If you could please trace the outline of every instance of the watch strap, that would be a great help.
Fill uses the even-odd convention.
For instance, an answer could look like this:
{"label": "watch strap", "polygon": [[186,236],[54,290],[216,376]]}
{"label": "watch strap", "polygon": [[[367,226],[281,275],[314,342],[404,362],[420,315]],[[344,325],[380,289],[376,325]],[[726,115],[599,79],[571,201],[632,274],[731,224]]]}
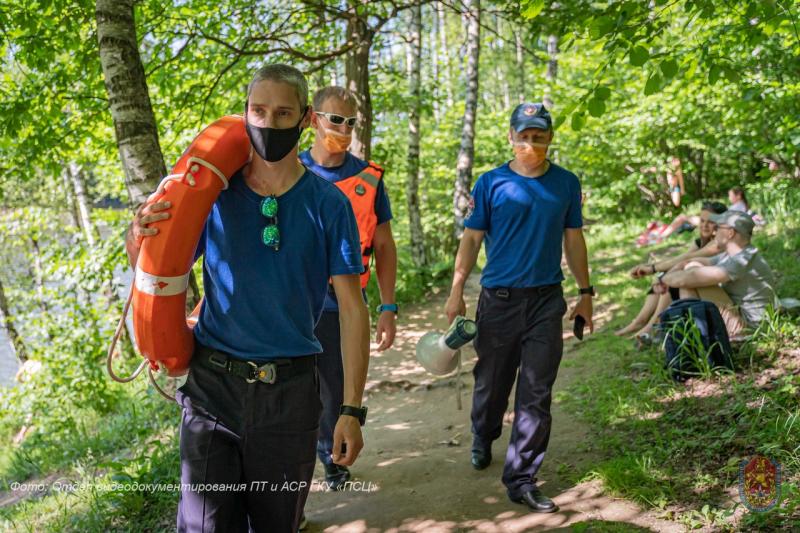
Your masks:
{"label": "watch strap", "polygon": [[345,405],[342,405],[340,409],[340,415],[352,416],[358,419],[361,426],[365,425],[366,416],[368,411],[367,407],[357,407]]}
{"label": "watch strap", "polygon": [[397,304],[393,303],[391,304],[382,304],[377,307],[377,311],[380,313],[381,312],[388,311],[393,312],[398,315],[399,308]]}

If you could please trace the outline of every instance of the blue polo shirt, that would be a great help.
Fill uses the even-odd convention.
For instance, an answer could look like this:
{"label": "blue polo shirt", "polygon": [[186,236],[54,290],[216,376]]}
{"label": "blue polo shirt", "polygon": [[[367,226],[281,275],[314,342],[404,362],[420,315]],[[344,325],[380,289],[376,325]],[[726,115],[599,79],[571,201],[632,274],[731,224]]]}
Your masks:
{"label": "blue polo shirt", "polygon": [[[355,176],[368,166],[368,162],[354,156],[351,152],[346,152],[343,164],[335,167],[324,167],[315,162],[310,153],[310,149],[299,154],[300,160],[309,170],[333,183]],[[390,202],[384,186],[384,179],[380,179],[378,184],[374,207],[377,218],[377,226],[393,219]],[[329,292],[326,298],[324,311],[338,311],[338,304],[333,293]]]}
{"label": "blue polo shirt", "polygon": [[242,359],[261,360],[308,355],[322,352],[320,344],[314,335],[314,327],[322,312],[330,276],[361,273],[362,267],[358,230],[350,202],[338,188],[308,170],[291,189],[278,197],[278,223],[280,234],[280,246],[278,252],[262,243],[261,234],[267,219],[259,212],[263,197],[250,189],[240,171],[231,179],[229,188],[221,192],[211,211],[200,239],[196,255],[204,255],[203,272],[205,299],[194,334],[200,343]]}
{"label": "blue polo shirt", "polygon": [[507,163],[480,176],[472,190],[471,211],[465,221],[465,227],[484,231],[487,260],[481,279],[481,285],[488,288],[508,287],[512,288],[533,287],[558,283],[565,279],[560,267],[564,228],[582,228],[581,201],[581,186],[576,175],[553,163],[545,174],[536,178],[519,175]]}

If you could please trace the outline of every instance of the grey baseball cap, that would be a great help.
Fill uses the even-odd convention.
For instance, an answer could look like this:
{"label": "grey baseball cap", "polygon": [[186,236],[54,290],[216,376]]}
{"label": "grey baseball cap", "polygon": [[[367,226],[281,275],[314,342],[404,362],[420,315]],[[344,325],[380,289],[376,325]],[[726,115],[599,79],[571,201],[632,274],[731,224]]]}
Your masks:
{"label": "grey baseball cap", "polygon": [[552,120],[548,111],[542,103],[522,103],[515,108],[511,116],[510,125],[518,133],[528,128],[535,128],[545,130],[552,130]]}
{"label": "grey baseball cap", "polygon": [[732,227],[736,232],[748,237],[752,235],[755,224],[751,216],[746,212],[735,210],[728,210],[720,214],[711,214],[708,219],[718,225],[726,225]]}

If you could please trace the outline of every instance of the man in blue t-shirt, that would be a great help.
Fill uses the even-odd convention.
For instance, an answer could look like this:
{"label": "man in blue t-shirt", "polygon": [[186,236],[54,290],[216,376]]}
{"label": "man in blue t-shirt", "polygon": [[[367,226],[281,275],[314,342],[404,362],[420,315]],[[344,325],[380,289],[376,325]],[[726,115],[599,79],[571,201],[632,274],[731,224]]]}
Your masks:
{"label": "man in blue t-shirt", "polygon": [[[187,380],[176,395],[183,408],[180,439],[182,491],[177,518],[178,531],[246,530],[294,533],[299,527],[312,476],[320,412],[316,359],[322,348],[314,333],[331,280],[341,313],[344,368],[343,393],[345,408],[335,424],[333,462],[351,466],[364,445],[360,428],[366,414],[361,404],[369,357],[368,316],[358,281],[362,266],[357,226],[350,203],[338,188],[304,168],[297,155],[300,132],[310,121],[307,84],[301,72],[287,65],[269,65],[258,70],[248,87],[245,121],[254,154],[251,161],[235,175],[213,205],[197,248],[197,256],[203,255],[204,302],[195,331],[196,347]],[[147,225],[169,218],[168,205],[155,204],[138,211],[126,245],[133,265],[137,258],[141,237],[157,234],[158,229]]]}
{"label": "man in blue t-shirt", "polygon": [[499,438],[510,392],[517,378],[513,425],[502,478],[511,501],[527,505],[534,512],[553,512],[558,509],[554,502],[542,494],[536,486],[536,475],[543,461],[551,429],[551,392],[563,351],[562,318],[568,308],[562,292],[561,250],[563,245],[568,265],[578,283],[580,299],[570,318],[581,317],[592,332],[592,288],[589,284],[588,258],[582,228],[580,182],[574,174],[550,162],[546,157],[553,135],[551,116],[542,104],[524,103],[516,107],[511,117],[508,139],[514,150],[513,160],[480,176],[475,185],[456,260],[453,284],[445,309],[449,321],[467,312],[463,297],[464,285],[476,262],[482,241],[486,242],[487,261],[481,277],[482,288],[476,312],[478,333],[474,343],[478,359],[473,371],[475,382],[471,415],[473,438],[471,462],[475,469],[482,470],[491,463],[491,443]]}
{"label": "man in blue t-shirt", "polygon": [[[363,291],[369,277],[370,259],[374,258],[381,303],[378,307],[379,315],[376,330],[376,340],[380,352],[392,346],[396,331],[395,321],[398,307],[395,301],[395,286],[397,266],[397,253],[391,227],[392,212],[384,184],[382,169],[373,163],[357,158],[348,151],[356,118],[356,103],[353,94],[345,88],[330,86],[318,90],[313,97],[314,112],[311,118],[311,125],[315,131],[314,143],[310,149],[300,154],[300,160],[311,171],[341,188],[351,201],[359,228],[364,268],[361,278]],[[319,459],[323,463],[328,487],[339,491],[350,478],[348,467],[332,462],[333,432],[342,402],[342,364],[339,308],[335,294],[330,290],[326,298],[324,311],[315,329],[315,334],[323,348],[318,360],[321,399],[323,407],[317,451]]]}

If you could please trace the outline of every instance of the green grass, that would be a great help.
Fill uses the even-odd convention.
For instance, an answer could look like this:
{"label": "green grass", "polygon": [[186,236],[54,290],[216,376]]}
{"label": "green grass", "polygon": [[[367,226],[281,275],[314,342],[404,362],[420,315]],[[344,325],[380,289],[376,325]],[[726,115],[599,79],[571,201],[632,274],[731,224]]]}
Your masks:
{"label": "green grass", "polygon": [[[626,272],[651,250],[635,250],[632,245],[637,230],[620,225],[592,226],[587,232],[593,276],[599,295],[596,306],[611,313],[610,324],[575,347],[577,357],[565,360],[581,378],[555,398],[590,425],[592,448],[599,451],[599,459],[575,472],[575,479],[599,479],[608,493],[634,501],[690,528],[732,529],[732,508],[726,505],[728,490],[737,486],[739,461],[756,453],[765,454],[784,465],[783,506],[766,513],[746,513],[737,527],[744,531],[785,529],[800,520],[800,414],[798,407],[800,376],[785,369],[786,351],[800,347],[798,321],[772,314],[736,356],[734,376],[707,371],[692,383],[706,393],[687,394],[687,385],[672,383],[663,367],[663,355],[658,349],[638,350],[631,341],[613,336],[611,332],[632,318],[647,287],[647,281],[631,281]],[[144,490],[110,490],[113,483],[175,483],[179,482],[178,408],[161,400],[143,380],[119,388],[121,399],[107,415],[76,407],[72,422],[62,425],[49,423],[19,446],[3,446],[0,450],[0,488],[7,489],[11,482],[41,479],[54,474],[85,485],[75,492],[55,491],[0,509],[0,531],[157,531],[173,529],[178,492]],[[780,276],[779,292],[784,296],[800,294],[800,268],[796,253],[800,246],[800,218],[793,214],[761,230],[755,241]],[[419,293],[447,286],[450,277],[443,263],[437,276],[409,275],[399,301],[420,301]],[[635,531],[629,524],[590,520],[572,525],[572,531]],[[10,442],[19,423],[11,417],[0,424],[1,442]],[[653,249],[658,253],[684,248],[690,237],[683,235]]]}
{"label": "green grass", "polygon": [[[180,476],[177,429],[181,411],[178,407],[163,400],[148,385],[145,379],[120,388],[124,400],[116,411],[104,417],[88,410],[78,411],[74,417],[77,422],[71,430],[28,437],[20,447],[5,446],[0,454],[0,488],[7,491],[13,483],[43,483],[49,490],[11,506],[0,508],[0,530],[41,532],[80,531],[159,531],[173,528],[178,491],[129,490],[124,484],[179,483]],[[56,480],[62,480],[62,490],[54,490]]]}
{"label": "green grass", "polygon": [[[645,507],[667,509],[673,518],[690,528],[705,526],[730,530],[734,508],[725,505],[728,490],[737,487],[739,462],[757,453],[769,456],[783,465],[783,506],[766,513],[746,513],[737,527],[746,531],[756,528],[787,528],[800,522],[800,500],[797,489],[800,482],[800,416],[798,397],[800,376],[784,366],[790,350],[800,349],[800,328],[795,319],[771,313],[750,341],[734,356],[736,374],[713,372],[708,367],[692,382],[698,393],[687,393],[687,385],[672,383],[663,368],[664,356],[660,348],[636,349],[630,340],[613,337],[610,332],[632,319],[642,300],[646,286],[627,277],[628,268],[643,260],[644,252],[630,253],[635,232],[618,227],[593,228],[588,237],[595,284],[603,288],[597,306],[608,305],[612,314],[611,323],[599,334],[576,346],[581,374],[587,376],[555,397],[592,426],[593,442],[605,459],[585,468],[585,479],[600,479],[609,493],[636,501]],[[797,295],[800,266],[795,254],[800,247],[800,215],[761,230],[755,241],[775,270],[780,272],[778,291],[782,296]],[[658,250],[682,241],[678,238]]]}

